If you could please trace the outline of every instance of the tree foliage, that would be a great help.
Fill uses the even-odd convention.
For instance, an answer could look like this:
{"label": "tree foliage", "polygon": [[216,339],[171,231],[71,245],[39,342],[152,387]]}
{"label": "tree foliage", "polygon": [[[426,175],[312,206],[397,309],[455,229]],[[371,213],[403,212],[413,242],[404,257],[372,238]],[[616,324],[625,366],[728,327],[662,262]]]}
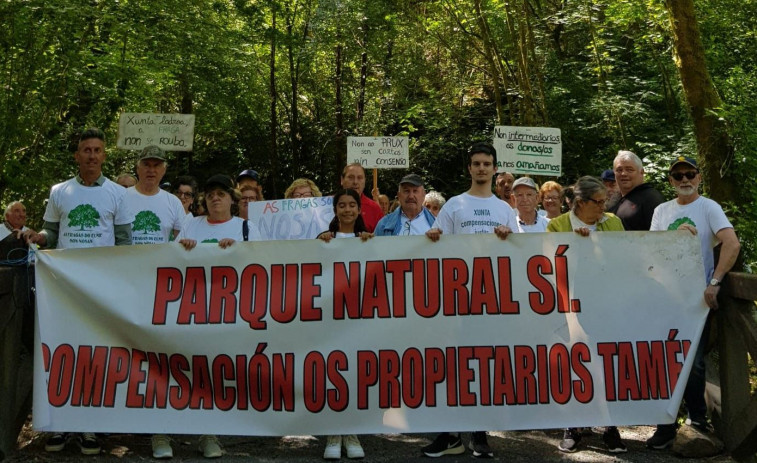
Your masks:
{"label": "tree foliage", "polygon": [[[132,170],[137,154],[112,148],[120,112],[178,112],[196,114],[195,151],[173,153],[167,179],[185,173],[202,180],[218,172],[233,174],[251,166],[260,172],[267,199],[280,195],[295,177],[311,177],[326,193],[338,184],[347,136],[408,135],[411,139],[411,169],[425,176],[429,186],[450,196],[466,188],[465,149],[472,141],[490,139],[494,124],[556,126],[563,132],[563,174],[559,181],[566,184],[585,174],[600,174],[619,149],[631,149],[645,159],[648,180],[664,190],[666,166],[673,155],[697,153],[703,142],[678,72],[669,0],[448,0],[407,2],[395,0],[153,0],[109,2],[102,0],[18,0],[0,2],[0,194],[3,203],[22,198],[38,225],[50,186],[76,173],[71,157],[77,133],[87,126],[103,127],[109,137],[107,176]],[[755,0],[704,0],[696,2],[695,20],[700,30],[704,61],[720,102],[705,112],[726,131],[730,141],[729,155],[705,172],[705,192],[725,178],[733,190],[715,198],[726,203],[752,262],[756,260],[757,233],[751,225],[757,218],[757,186],[748,178],[757,166],[757,136],[753,128],[757,106]],[[380,171],[378,186],[391,195],[404,171]]]}

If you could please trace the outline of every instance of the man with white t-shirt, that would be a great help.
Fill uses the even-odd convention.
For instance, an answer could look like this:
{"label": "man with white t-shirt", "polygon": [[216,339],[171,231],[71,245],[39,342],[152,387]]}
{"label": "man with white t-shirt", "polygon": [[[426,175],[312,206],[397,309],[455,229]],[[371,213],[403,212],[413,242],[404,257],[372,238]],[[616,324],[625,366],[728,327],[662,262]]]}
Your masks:
{"label": "man with white t-shirt", "polygon": [[[104,133],[100,129],[90,128],[82,133],[74,157],[79,167],[79,172],[75,177],[52,187],[48,203],[43,217],[44,221],[42,230],[38,233],[32,230],[28,230],[22,233],[27,243],[50,249],[83,248],[131,244],[131,224],[134,218],[124,203],[126,189],[102,175],[102,165],[106,158]],[[99,455],[101,447],[94,433],[83,433],[77,436],[82,455]],[[56,432],[46,442],[45,451],[54,452],[63,450],[69,436],[65,433]]]}
{"label": "man with white t-shirt", "polygon": [[138,181],[136,185],[127,189],[126,203],[129,209],[135,217],[132,227],[132,244],[154,244],[167,243],[180,232],[186,216],[181,201],[174,195],[160,188],[160,184],[167,168],[165,155],[162,149],[157,146],[148,146],[142,152],[136,167]]}
{"label": "man with white t-shirt", "polygon": [[[135,217],[132,227],[132,244],[158,244],[167,243],[179,233],[187,216],[181,201],[178,197],[160,188],[161,182],[166,172],[167,166],[164,152],[160,147],[152,145],[144,148],[136,167],[138,181],[135,185],[127,189],[125,203]],[[154,458],[159,459],[174,457],[168,436],[161,434],[152,435],[151,443]]]}
{"label": "man with white t-shirt", "polygon": [[[720,289],[720,283],[736,262],[740,248],[738,237],[720,205],[708,198],[701,196],[697,191],[702,178],[694,158],[679,156],[672,163],[669,170],[669,180],[677,194],[677,198],[661,204],[654,209],[650,231],[686,230],[699,237],[704,265],[704,276],[707,286],[704,292],[704,300],[711,310],[718,309],[717,297]],[[689,415],[686,423],[705,433],[710,430],[706,415],[707,409],[704,396],[706,382],[705,378],[704,349],[707,342],[709,320],[705,327],[695,355],[694,364],[684,391],[684,401]],[[673,444],[676,434],[676,423],[657,426],[656,432],[646,443],[649,448],[663,449]],[[720,242],[722,245],[717,265],[715,265],[713,250]]]}
{"label": "man with white t-shirt", "polygon": [[[463,194],[450,198],[441,209],[431,229],[425,235],[434,242],[441,240],[443,234],[473,234],[494,233],[503,240],[510,234],[519,231],[515,213],[511,207],[492,193],[492,180],[496,170],[496,150],[489,143],[476,143],[468,149],[469,158],[468,169],[471,179],[471,188]],[[421,450],[426,456],[435,457],[451,454],[460,454],[466,451],[459,434],[440,433],[432,443]],[[470,446],[474,457],[492,458],[493,454],[484,431],[471,432]]]}

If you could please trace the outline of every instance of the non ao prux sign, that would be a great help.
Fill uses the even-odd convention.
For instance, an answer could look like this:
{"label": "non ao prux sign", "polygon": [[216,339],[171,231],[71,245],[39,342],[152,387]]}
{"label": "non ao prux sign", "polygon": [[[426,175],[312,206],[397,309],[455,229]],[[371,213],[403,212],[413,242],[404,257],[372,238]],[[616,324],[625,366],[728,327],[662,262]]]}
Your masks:
{"label": "non ao prux sign", "polygon": [[494,130],[493,145],[497,151],[497,157],[498,161],[497,170],[501,172],[505,171],[517,174],[556,176],[561,176],[562,148],[561,130],[556,128],[532,127],[496,126]]}
{"label": "non ao prux sign", "polygon": [[349,163],[357,163],[361,165],[365,168],[409,168],[409,141],[408,137],[401,136],[399,137],[347,137],[347,155]]}
{"label": "non ao prux sign", "polygon": [[119,129],[117,143],[117,148],[131,150],[140,150],[148,146],[155,145],[166,151],[192,151],[195,120],[195,115],[189,114],[161,114],[139,113],[122,113],[119,122]]}

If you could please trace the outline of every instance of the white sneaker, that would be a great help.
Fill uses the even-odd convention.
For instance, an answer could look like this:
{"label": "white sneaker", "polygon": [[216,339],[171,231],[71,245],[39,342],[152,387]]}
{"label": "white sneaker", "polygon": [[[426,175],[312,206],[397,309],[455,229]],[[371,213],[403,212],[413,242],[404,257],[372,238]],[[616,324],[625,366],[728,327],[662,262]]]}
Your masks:
{"label": "white sneaker", "polygon": [[158,459],[169,459],[173,457],[172,446],[171,448],[170,439],[167,435],[157,434],[152,436],[151,441],[152,448],[153,458]]}
{"label": "white sneaker", "polygon": [[323,458],[330,460],[332,459],[337,460],[341,458],[342,436],[340,435],[332,435],[327,437],[327,443],[324,452]]}
{"label": "white sneaker", "polygon": [[355,459],[364,458],[365,454],[357,436],[355,435],[345,435],[343,438],[343,443],[346,450],[348,458]]}
{"label": "white sneaker", "polygon": [[223,452],[217,439],[216,435],[201,435],[199,442],[199,450],[205,458],[218,458],[222,456]]}

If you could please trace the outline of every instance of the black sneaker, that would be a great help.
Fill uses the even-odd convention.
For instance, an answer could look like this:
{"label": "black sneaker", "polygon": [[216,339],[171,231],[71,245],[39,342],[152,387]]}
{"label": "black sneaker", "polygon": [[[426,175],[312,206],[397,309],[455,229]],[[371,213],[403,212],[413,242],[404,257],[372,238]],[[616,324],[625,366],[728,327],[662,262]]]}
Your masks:
{"label": "black sneaker", "polygon": [[685,425],[692,426],[700,432],[704,434],[708,434],[713,432],[713,429],[710,423],[706,419],[694,421],[689,418],[685,421]]}
{"label": "black sneaker", "polygon": [[659,425],[652,437],[649,438],[646,442],[646,446],[651,449],[658,450],[666,449],[672,445],[676,436],[676,428],[674,424],[669,425]]}
{"label": "black sneaker", "polygon": [[439,457],[445,455],[455,455],[465,453],[465,448],[459,436],[460,435],[453,435],[445,432],[438,435],[434,441],[421,449],[424,454],[429,457]]}
{"label": "black sneaker", "polygon": [[604,432],[602,436],[603,441],[607,447],[608,451],[612,453],[624,453],[628,451],[620,436],[618,429],[614,426],[612,426],[607,428]]}
{"label": "black sneaker", "polygon": [[97,438],[94,433],[83,433],[78,436],[78,441],[80,448],[81,453],[84,455],[100,455],[101,448]]}
{"label": "black sneaker", "polygon": [[578,451],[578,445],[580,442],[582,437],[578,429],[574,428],[565,429],[563,438],[558,447],[559,450],[566,453],[572,453]]}
{"label": "black sneaker", "polygon": [[58,452],[64,449],[68,438],[68,433],[53,433],[48,439],[45,444],[45,451],[50,452]]}
{"label": "black sneaker", "polygon": [[479,458],[493,458],[494,455],[492,450],[488,443],[486,432],[482,431],[481,431],[471,433],[471,438],[469,444],[469,448],[473,451],[473,456]]}

